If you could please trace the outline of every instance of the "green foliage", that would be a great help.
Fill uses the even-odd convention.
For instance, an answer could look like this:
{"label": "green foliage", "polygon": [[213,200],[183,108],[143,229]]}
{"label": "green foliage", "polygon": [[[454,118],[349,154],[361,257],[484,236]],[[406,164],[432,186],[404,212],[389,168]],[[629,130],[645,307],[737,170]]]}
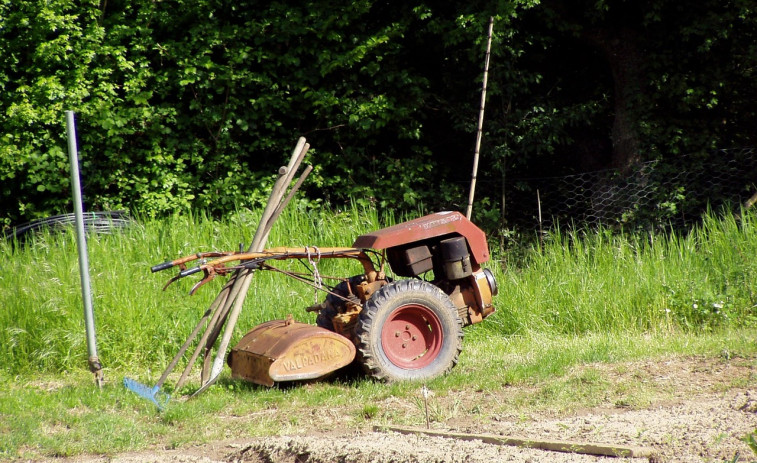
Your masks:
{"label": "green foliage", "polygon": [[[316,167],[303,192],[313,204],[345,205],[351,200],[386,209],[463,209],[475,137],[486,26],[491,15],[495,23],[479,183],[477,219],[502,229],[501,187],[515,178],[541,177],[614,167],[623,172],[638,160],[675,158],[683,153],[704,152],[703,164],[717,155],[711,149],[754,145],[757,51],[757,14],[748,0],[723,3],[709,0],[687,9],[674,0],[619,2],[504,0],[493,2],[413,2],[394,5],[368,0],[342,4],[332,2],[172,1],[133,0],[85,1],[0,0],[0,207],[0,227],[71,209],[63,110],[77,112],[85,202],[88,210],[127,208],[151,217],[194,208],[219,216],[239,208],[256,208],[266,199],[274,171],[301,135],[313,144],[309,161]],[[659,222],[687,210],[692,191],[660,190],[659,209],[634,212]]]}
{"label": "green foliage", "polygon": [[[421,2],[394,6],[366,0],[347,4],[273,2],[262,6],[254,2],[155,2],[146,0],[72,3],[34,0],[0,3],[0,99],[2,131],[0,149],[0,219],[6,224],[66,210],[69,195],[63,110],[75,110],[77,117],[86,203],[89,209],[128,208],[151,216],[192,207],[218,213],[261,204],[272,180],[262,173],[275,170],[298,136],[305,135],[314,147],[311,158],[316,167],[308,187],[312,200],[342,203],[352,197],[365,204],[412,209],[426,199],[440,205],[458,194],[453,188],[442,188],[437,168],[447,169],[428,142],[438,128],[425,126],[432,112],[476,87],[442,97],[448,83],[434,80],[438,70],[451,69],[470,83],[477,77],[481,29],[491,8],[511,14],[517,3],[430,7]],[[459,103],[442,110],[443,117],[454,116]]]}

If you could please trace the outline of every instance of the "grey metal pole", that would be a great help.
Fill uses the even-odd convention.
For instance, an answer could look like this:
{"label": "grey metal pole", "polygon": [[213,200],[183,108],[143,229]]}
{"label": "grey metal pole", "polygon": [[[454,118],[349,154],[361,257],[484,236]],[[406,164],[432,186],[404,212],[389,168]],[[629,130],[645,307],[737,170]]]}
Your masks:
{"label": "grey metal pole", "polygon": [[76,131],[73,111],[65,111],[71,174],[71,184],[75,215],[76,231],[82,296],[84,307],[85,326],[87,339],[89,369],[95,374],[95,380],[98,386],[102,386],[103,376],[102,367],[98,358],[95,331],[94,316],[90,280],[87,245],[84,227],[77,145],[76,140]]}

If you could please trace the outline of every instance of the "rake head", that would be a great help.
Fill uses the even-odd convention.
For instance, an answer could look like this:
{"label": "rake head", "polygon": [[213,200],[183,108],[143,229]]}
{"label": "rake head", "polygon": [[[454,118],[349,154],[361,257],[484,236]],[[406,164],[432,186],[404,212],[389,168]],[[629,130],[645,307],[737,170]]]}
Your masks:
{"label": "rake head", "polygon": [[142,384],[132,379],[124,377],[124,386],[141,397],[151,401],[162,411],[165,407],[170,399],[170,395],[161,391],[159,385],[152,387]]}

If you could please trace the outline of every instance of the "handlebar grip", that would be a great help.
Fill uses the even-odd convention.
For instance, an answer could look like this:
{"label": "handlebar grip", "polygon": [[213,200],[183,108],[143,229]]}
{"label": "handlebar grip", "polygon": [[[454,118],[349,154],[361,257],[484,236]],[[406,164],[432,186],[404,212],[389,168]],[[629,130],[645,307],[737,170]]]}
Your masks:
{"label": "handlebar grip", "polygon": [[197,266],[195,267],[189,268],[180,272],[178,276],[182,278],[199,272],[202,270],[201,267]]}
{"label": "handlebar grip", "polygon": [[160,271],[173,267],[173,263],[170,261],[168,261],[163,263],[155,265],[156,266],[151,267],[151,272],[155,273],[156,272]]}

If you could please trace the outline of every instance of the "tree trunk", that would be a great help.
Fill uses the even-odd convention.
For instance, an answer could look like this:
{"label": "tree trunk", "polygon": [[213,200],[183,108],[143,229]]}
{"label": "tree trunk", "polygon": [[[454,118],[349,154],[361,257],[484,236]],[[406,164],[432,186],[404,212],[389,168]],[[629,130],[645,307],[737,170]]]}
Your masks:
{"label": "tree trunk", "polygon": [[643,88],[643,60],[640,52],[636,44],[636,31],[626,28],[611,30],[605,29],[588,32],[585,37],[604,54],[613,76],[614,88],[614,119],[611,136],[613,145],[612,166],[625,172],[641,160],[638,126],[639,118],[642,112],[640,107]]}

